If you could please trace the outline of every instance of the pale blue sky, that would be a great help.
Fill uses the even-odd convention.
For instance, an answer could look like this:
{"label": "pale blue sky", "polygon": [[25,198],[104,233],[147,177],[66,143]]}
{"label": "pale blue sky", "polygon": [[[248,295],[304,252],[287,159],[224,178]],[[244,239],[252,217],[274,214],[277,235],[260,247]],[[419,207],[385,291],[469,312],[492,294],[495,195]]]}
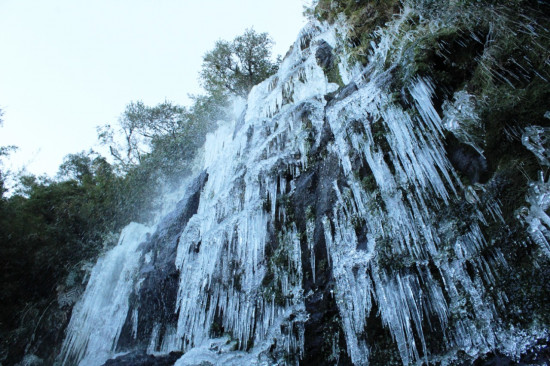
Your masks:
{"label": "pale blue sky", "polygon": [[211,49],[217,39],[231,40],[251,26],[258,32],[268,32],[275,41],[274,54],[285,54],[305,22],[301,12],[306,0],[46,0],[0,0],[0,107],[4,112],[4,125],[0,130],[0,145],[18,145],[20,150],[10,158],[11,169],[18,169],[24,165],[33,174],[55,174],[65,155],[89,149],[97,144],[95,126],[114,123],[128,102],[141,99],[147,104],[154,105],[167,99],[176,103],[188,105],[188,93],[200,93],[198,74],[204,53]]}

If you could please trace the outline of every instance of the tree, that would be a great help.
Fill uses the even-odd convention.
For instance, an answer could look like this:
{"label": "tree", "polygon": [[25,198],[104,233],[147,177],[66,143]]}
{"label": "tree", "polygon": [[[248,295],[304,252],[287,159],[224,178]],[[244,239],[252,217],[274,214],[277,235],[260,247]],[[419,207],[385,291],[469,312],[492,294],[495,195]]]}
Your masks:
{"label": "tree", "polygon": [[[1,170],[0,171],[0,200],[2,199],[4,192],[5,194],[4,179],[3,174]],[[5,149],[4,147],[0,147],[0,157],[6,154]],[[2,117],[3,113],[1,109],[0,110],[0,126],[1,126],[3,122]],[[1,164],[1,160],[0,162]]]}
{"label": "tree", "polygon": [[83,184],[84,181],[89,180],[92,175],[92,157],[90,156],[92,152],[88,153],[89,154],[83,152],[76,154],[70,154],[65,157],[63,162],[60,166],[58,176],[63,178],[75,180],[81,184]]}
{"label": "tree", "polygon": [[[7,156],[12,152],[13,152],[18,149],[17,148],[17,147],[12,145],[8,146],[0,146],[0,201],[7,189],[5,188],[6,172],[5,172],[1,169],[3,164],[2,159],[3,157]],[[0,127],[2,126],[3,122],[2,115],[3,117],[3,112],[0,108]]]}
{"label": "tree", "polygon": [[231,42],[221,40],[216,42],[214,49],[206,53],[203,59],[202,70],[200,74],[202,85],[209,93],[215,93],[221,90],[240,96],[246,97],[254,85],[264,80],[277,70],[277,63],[271,62],[271,49],[273,42],[267,33],[257,33],[252,29],[247,29],[243,35],[237,37]]}
{"label": "tree", "polygon": [[[0,146],[0,168],[3,168],[2,167],[2,157],[9,155],[8,154],[17,149],[13,146]],[[6,173],[1,169],[0,170],[0,199],[2,198],[7,189],[5,187],[5,183]]]}
{"label": "tree", "polygon": [[[0,296],[0,336],[2,340],[2,348],[6,350],[0,357],[7,357],[7,364],[14,364],[29,347],[40,348],[43,341],[47,344],[62,335],[63,326],[52,323],[52,319],[63,317],[65,311],[54,305],[59,289],[67,286],[78,289],[86,277],[86,271],[82,266],[82,261],[95,260],[106,244],[113,245],[111,232],[118,232],[132,217],[120,215],[125,212],[126,194],[119,188],[123,178],[116,176],[105,159],[93,153],[82,152],[65,157],[57,180],[29,175],[19,176],[19,185],[10,196],[0,199],[0,282],[2,289]],[[77,280],[67,285],[69,273]],[[54,364],[52,359],[44,363]]]}
{"label": "tree", "polygon": [[123,172],[127,172],[131,167],[141,163],[146,155],[151,152],[151,146],[153,141],[161,137],[172,139],[176,139],[184,127],[187,122],[188,117],[186,108],[170,103],[172,102],[166,101],[154,107],[148,107],[141,100],[127,105],[126,109],[119,119],[119,130],[115,132],[110,125],[103,126],[98,128],[98,137],[101,143],[108,146],[111,154]]}

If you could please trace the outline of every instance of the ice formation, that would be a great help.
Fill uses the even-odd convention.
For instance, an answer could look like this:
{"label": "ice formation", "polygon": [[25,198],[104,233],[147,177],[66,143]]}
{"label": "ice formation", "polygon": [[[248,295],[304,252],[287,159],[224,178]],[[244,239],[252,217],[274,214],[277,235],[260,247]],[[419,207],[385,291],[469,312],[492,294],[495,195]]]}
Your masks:
{"label": "ice formation", "polygon": [[139,260],[142,254],[138,249],[139,244],[145,240],[152,229],[139,224],[132,223],[123,230],[117,246],[107,253],[104,257],[99,259],[93,269],[85,292],[80,302],[75,306],[63,348],[63,364],[70,364],[78,363],[84,365],[100,364],[112,356],[122,327],[126,318],[129,305],[129,296],[133,286],[135,274],[139,269]]}
{"label": "ice formation", "polygon": [[[506,294],[489,291],[495,284],[494,268],[508,266],[501,252],[484,234],[483,228],[494,223],[503,224],[499,201],[479,198],[480,186],[464,184],[448,159],[444,145],[445,132],[452,132],[483,154],[464,126],[478,123],[470,94],[461,89],[444,105],[440,114],[434,106],[434,83],[428,78],[415,77],[406,88],[413,101],[406,108],[398,102],[388,87],[393,69],[385,66],[389,62],[400,63],[399,42],[415,36],[400,29],[411,10],[406,8],[402,15],[379,34],[379,42],[373,47],[368,68],[360,69],[347,61],[341,32],[345,24],[330,25],[313,21],[306,26],[275,75],[253,88],[239,118],[219,122],[220,128],[207,138],[202,169],[208,177],[197,193],[201,196],[195,211],[178,230],[176,256],[172,259],[179,276],[174,311],[177,321],[154,324],[146,342],[150,353],[178,350],[186,352],[175,365],[194,365],[206,361],[216,364],[274,365],[278,358],[296,364],[304,353],[305,326],[310,319],[306,306],[314,294],[320,272],[330,270],[334,283],[331,293],[339,313],[348,354],[355,365],[367,365],[372,352],[368,337],[369,319],[380,317],[382,326],[389,331],[403,365],[426,363],[435,349],[430,334],[441,334],[438,347],[452,358],[456,349],[475,356],[498,348],[517,355],[526,341],[544,333],[543,328],[520,334],[499,323],[499,310],[507,306]],[[138,307],[129,308],[128,297],[132,290],[139,291],[141,273],[158,247],[147,253],[137,249],[151,230],[134,224],[123,231],[120,244],[97,263],[83,298],[75,309],[63,350],[66,364],[79,360],[81,365],[98,365],[119,351],[116,343],[125,319],[130,319],[134,339],[142,328]],[[315,207],[306,207],[303,228],[297,222],[293,195],[298,191],[297,184],[322,159],[321,150],[338,161],[335,176],[325,183],[336,198],[320,218]],[[540,182],[534,182],[523,217],[533,238],[550,256],[549,227],[550,182],[542,174]],[[328,80],[314,53],[322,41],[341,53],[338,68],[344,83],[355,86],[351,92]],[[523,144],[548,166],[547,130],[533,129],[525,132]],[[305,293],[305,273],[311,273],[311,293]],[[215,338],[212,334],[214,325],[230,336]],[[326,251],[327,263],[321,264],[320,249]],[[327,144],[322,137],[328,133],[335,138]],[[451,211],[460,205],[462,213]]]}

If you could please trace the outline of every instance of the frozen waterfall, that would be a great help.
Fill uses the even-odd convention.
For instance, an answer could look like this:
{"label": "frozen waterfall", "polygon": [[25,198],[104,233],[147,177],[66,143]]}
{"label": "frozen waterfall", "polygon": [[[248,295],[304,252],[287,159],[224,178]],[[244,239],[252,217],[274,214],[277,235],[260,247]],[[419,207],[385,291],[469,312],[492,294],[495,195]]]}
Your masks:
{"label": "frozen waterfall", "polygon": [[[348,58],[342,18],[332,25],[311,20],[281,64],[278,73],[252,89],[245,106],[241,105],[207,138],[201,170],[176,208],[152,229],[133,223],[123,231],[119,244],[97,262],[82,300],[76,305],[62,350],[64,364],[99,365],[116,354],[142,348],[155,355],[176,351],[185,352],[176,365],[197,365],[203,362],[228,365],[251,365],[298,364],[315,342],[308,341],[314,332],[312,324],[324,324],[323,342],[332,346],[323,357],[336,363],[344,352],[354,365],[367,365],[376,350],[370,332],[382,328],[404,365],[427,363],[437,351],[440,362],[456,357],[457,349],[473,356],[496,350],[518,356],[529,342],[547,335],[543,326],[521,331],[499,321],[508,301],[505,293],[495,291],[499,270],[509,266],[501,250],[487,234],[487,227],[506,228],[499,200],[486,193],[483,184],[464,181],[446,152],[446,136],[455,134],[483,160],[483,151],[462,125],[480,121],[468,90],[459,90],[439,108],[435,105],[436,93],[435,81],[427,77],[413,77],[401,92],[409,96],[408,104],[400,101],[390,86],[396,66],[406,59],[403,43],[417,36],[408,26],[415,12],[407,6],[402,13],[376,34],[379,38],[370,51],[368,67],[360,67]],[[525,208],[520,216],[533,240],[550,256],[549,182],[542,172],[540,182],[533,182]],[[547,129],[525,130],[524,143],[546,167],[548,163]],[[317,56],[321,45],[339,55],[334,61],[344,87],[329,79]],[[316,307],[335,308],[329,320],[311,314]],[[427,24],[432,32],[444,24]],[[150,309],[140,299],[154,304]]]}

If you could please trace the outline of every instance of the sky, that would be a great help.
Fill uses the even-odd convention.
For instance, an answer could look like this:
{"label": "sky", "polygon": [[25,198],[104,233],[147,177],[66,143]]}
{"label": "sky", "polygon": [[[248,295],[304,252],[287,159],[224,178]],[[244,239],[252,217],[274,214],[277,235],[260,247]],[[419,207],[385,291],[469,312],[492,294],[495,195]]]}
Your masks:
{"label": "sky", "polygon": [[305,0],[22,0],[0,0],[0,108],[3,112],[3,125],[0,129],[0,146],[17,145],[19,150],[4,161],[4,168],[15,172],[21,169],[36,175],[46,174],[54,176],[65,155],[98,148],[96,126],[115,123],[129,101],[141,100],[148,105],[155,105],[166,100],[183,105],[190,105],[188,95],[201,93],[198,77],[203,55],[212,48],[218,39],[231,40],[252,26],[256,32],[268,32],[275,42],[272,53],[284,55],[305,23],[302,13]]}

